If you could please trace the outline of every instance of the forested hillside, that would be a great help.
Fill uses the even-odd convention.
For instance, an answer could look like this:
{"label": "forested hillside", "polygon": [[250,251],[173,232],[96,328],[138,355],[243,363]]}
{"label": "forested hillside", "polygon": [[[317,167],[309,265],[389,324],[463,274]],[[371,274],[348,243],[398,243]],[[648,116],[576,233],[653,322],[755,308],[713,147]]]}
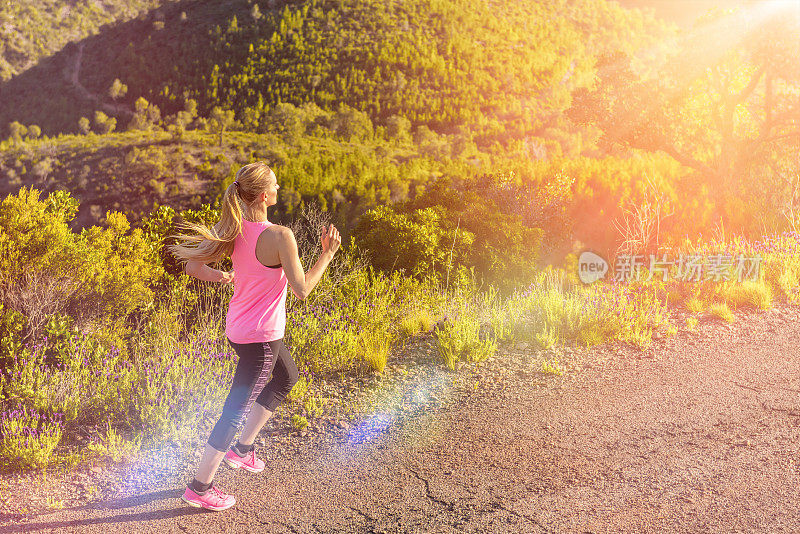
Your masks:
{"label": "forested hillside", "polygon": [[[6,85],[0,123],[37,123],[45,134],[78,131],[78,120],[98,106],[69,79],[81,63],[75,81],[93,93],[132,112],[136,98],[144,97],[167,115],[182,109],[186,97],[196,100],[202,116],[218,105],[231,110],[249,131],[266,130],[268,109],[280,103],[314,103],[327,110],[336,110],[341,103],[368,114],[373,122],[384,125],[392,115],[402,115],[415,126],[423,124],[436,131],[459,131],[483,144],[529,137],[541,156],[573,152],[580,141],[568,142],[564,137],[575,133],[561,116],[570,103],[570,91],[591,83],[594,57],[604,51],[620,49],[631,52],[664,36],[657,22],[603,0],[493,3],[456,0],[411,1],[407,0],[315,0],[308,2],[262,2],[227,0],[215,2],[180,2],[169,4],[135,20],[113,26],[75,46],[66,47],[60,54]],[[108,92],[116,78],[128,87],[127,94],[113,98]]]}
{"label": "forested hillside", "polygon": [[163,0],[77,0],[69,2],[61,2],[57,0],[14,0],[0,3],[0,81],[5,81],[35,65],[39,60],[60,50],[69,42],[82,39],[97,32],[106,24],[128,19],[163,3]]}

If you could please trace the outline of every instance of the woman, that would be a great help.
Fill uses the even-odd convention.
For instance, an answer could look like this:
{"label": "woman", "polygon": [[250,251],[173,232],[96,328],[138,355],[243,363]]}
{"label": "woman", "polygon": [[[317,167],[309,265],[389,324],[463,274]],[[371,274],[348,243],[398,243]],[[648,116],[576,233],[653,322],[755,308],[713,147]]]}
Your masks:
{"label": "woman", "polygon": [[[340,234],[332,224],[321,233],[322,253],[313,267],[305,274],[300,261],[296,241],[291,229],[268,222],[267,208],[277,203],[278,184],[274,172],[262,161],[243,166],[237,173],[234,181],[225,191],[220,219],[213,229],[188,223],[185,228],[195,231],[197,235],[179,236],[182,242],[169,248],[176,257],[186,261],[186,273],[201,280],[234,284],[234,292],[229,304],[226,320],[226,334],[238,357],[232,385],[220,416],[211,433],[194,479],[188,484],[182,499],[190,505],[217,511],[226,509],[236,503],[235,498],[214,486],[212,480],[222,459],[230,466],[255,473],[263,470],[266,464],[255,456],[254,441],[260,430],[299,379],[298,370],[282,340],[285,328],[285,302],[287,281],[295,295],[302,300],[314,289],[341,244]],[[229,254],[232,258],[233,271],[225,272],[211,268],[205,264],[219,261]],[[237,443],[229,447],[234,436],[243,423],[243,428]]]}

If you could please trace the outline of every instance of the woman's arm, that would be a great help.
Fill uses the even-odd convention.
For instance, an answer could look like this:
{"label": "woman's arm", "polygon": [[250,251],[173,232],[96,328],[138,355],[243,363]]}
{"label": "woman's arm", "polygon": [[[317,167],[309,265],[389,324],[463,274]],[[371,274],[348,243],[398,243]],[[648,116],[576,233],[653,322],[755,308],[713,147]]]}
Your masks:
{"label": "woman's arm", "polygon": [[187,261],[185,268],[185,272],[191,276],[204,281],[211,282],[216,282],[228,284],[234,281],[234,271],[227,272],[211,268],[207,265],[196,261]]}
{"label": "woman's arm", "polygon": [[323,250],[314,266],[305,274],[299,258],[298,249],[294,235],[289,228],[282,227],[278,238],[278,251],[283,269],[293,293],[301,300],[305,299],[310,293],[315,288],[339,247],[341,240],[338,230],[332,225],[322,232],[322,246]]}

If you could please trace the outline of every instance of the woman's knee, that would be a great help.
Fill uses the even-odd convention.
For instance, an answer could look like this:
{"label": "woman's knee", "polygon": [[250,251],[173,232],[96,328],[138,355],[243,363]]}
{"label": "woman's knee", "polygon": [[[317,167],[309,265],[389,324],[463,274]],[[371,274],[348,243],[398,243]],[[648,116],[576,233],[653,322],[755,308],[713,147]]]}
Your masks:
{"label": "woman's knee", "polygon": [[249,389],[245,387],[234,387],[229,394],[223,406],[222,413],[220,419],[235,426],[240,426],[244,421]]}
{"label": "woman's knee", "polygon": [[296,366],[292,366],[288,371],[287,376],[288,374],[287,383],[290,390],[298,381],[299,379],[299,372]]}
{"label": "woman's knee", "polygon": [[245,415],[244,410],[224,410],[220,416],[219,421],[223,424],[237,428],[241,427],[245,421]]}

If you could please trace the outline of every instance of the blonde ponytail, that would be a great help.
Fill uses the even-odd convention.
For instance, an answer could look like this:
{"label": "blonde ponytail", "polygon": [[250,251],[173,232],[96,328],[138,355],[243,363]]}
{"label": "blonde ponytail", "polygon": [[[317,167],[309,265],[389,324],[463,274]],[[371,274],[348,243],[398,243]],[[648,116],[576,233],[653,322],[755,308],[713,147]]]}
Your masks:
{"label": "blonde ponytail", "polygon": [[206,263],[217,263],[232,253],[235,239],[241,232],[243,218],[248,206],[254,202],[267,187],[269,176],[272,171],[265,162],[256,162],[243,166],[237,173],[233,183],[226,188],[223,198],[220,220],[213,228],[193,223],[182,223],[178,225],[180,229],[194,232],[194,235],[180,235],[174,236],[180,243],[166,247],[178,260]]}

